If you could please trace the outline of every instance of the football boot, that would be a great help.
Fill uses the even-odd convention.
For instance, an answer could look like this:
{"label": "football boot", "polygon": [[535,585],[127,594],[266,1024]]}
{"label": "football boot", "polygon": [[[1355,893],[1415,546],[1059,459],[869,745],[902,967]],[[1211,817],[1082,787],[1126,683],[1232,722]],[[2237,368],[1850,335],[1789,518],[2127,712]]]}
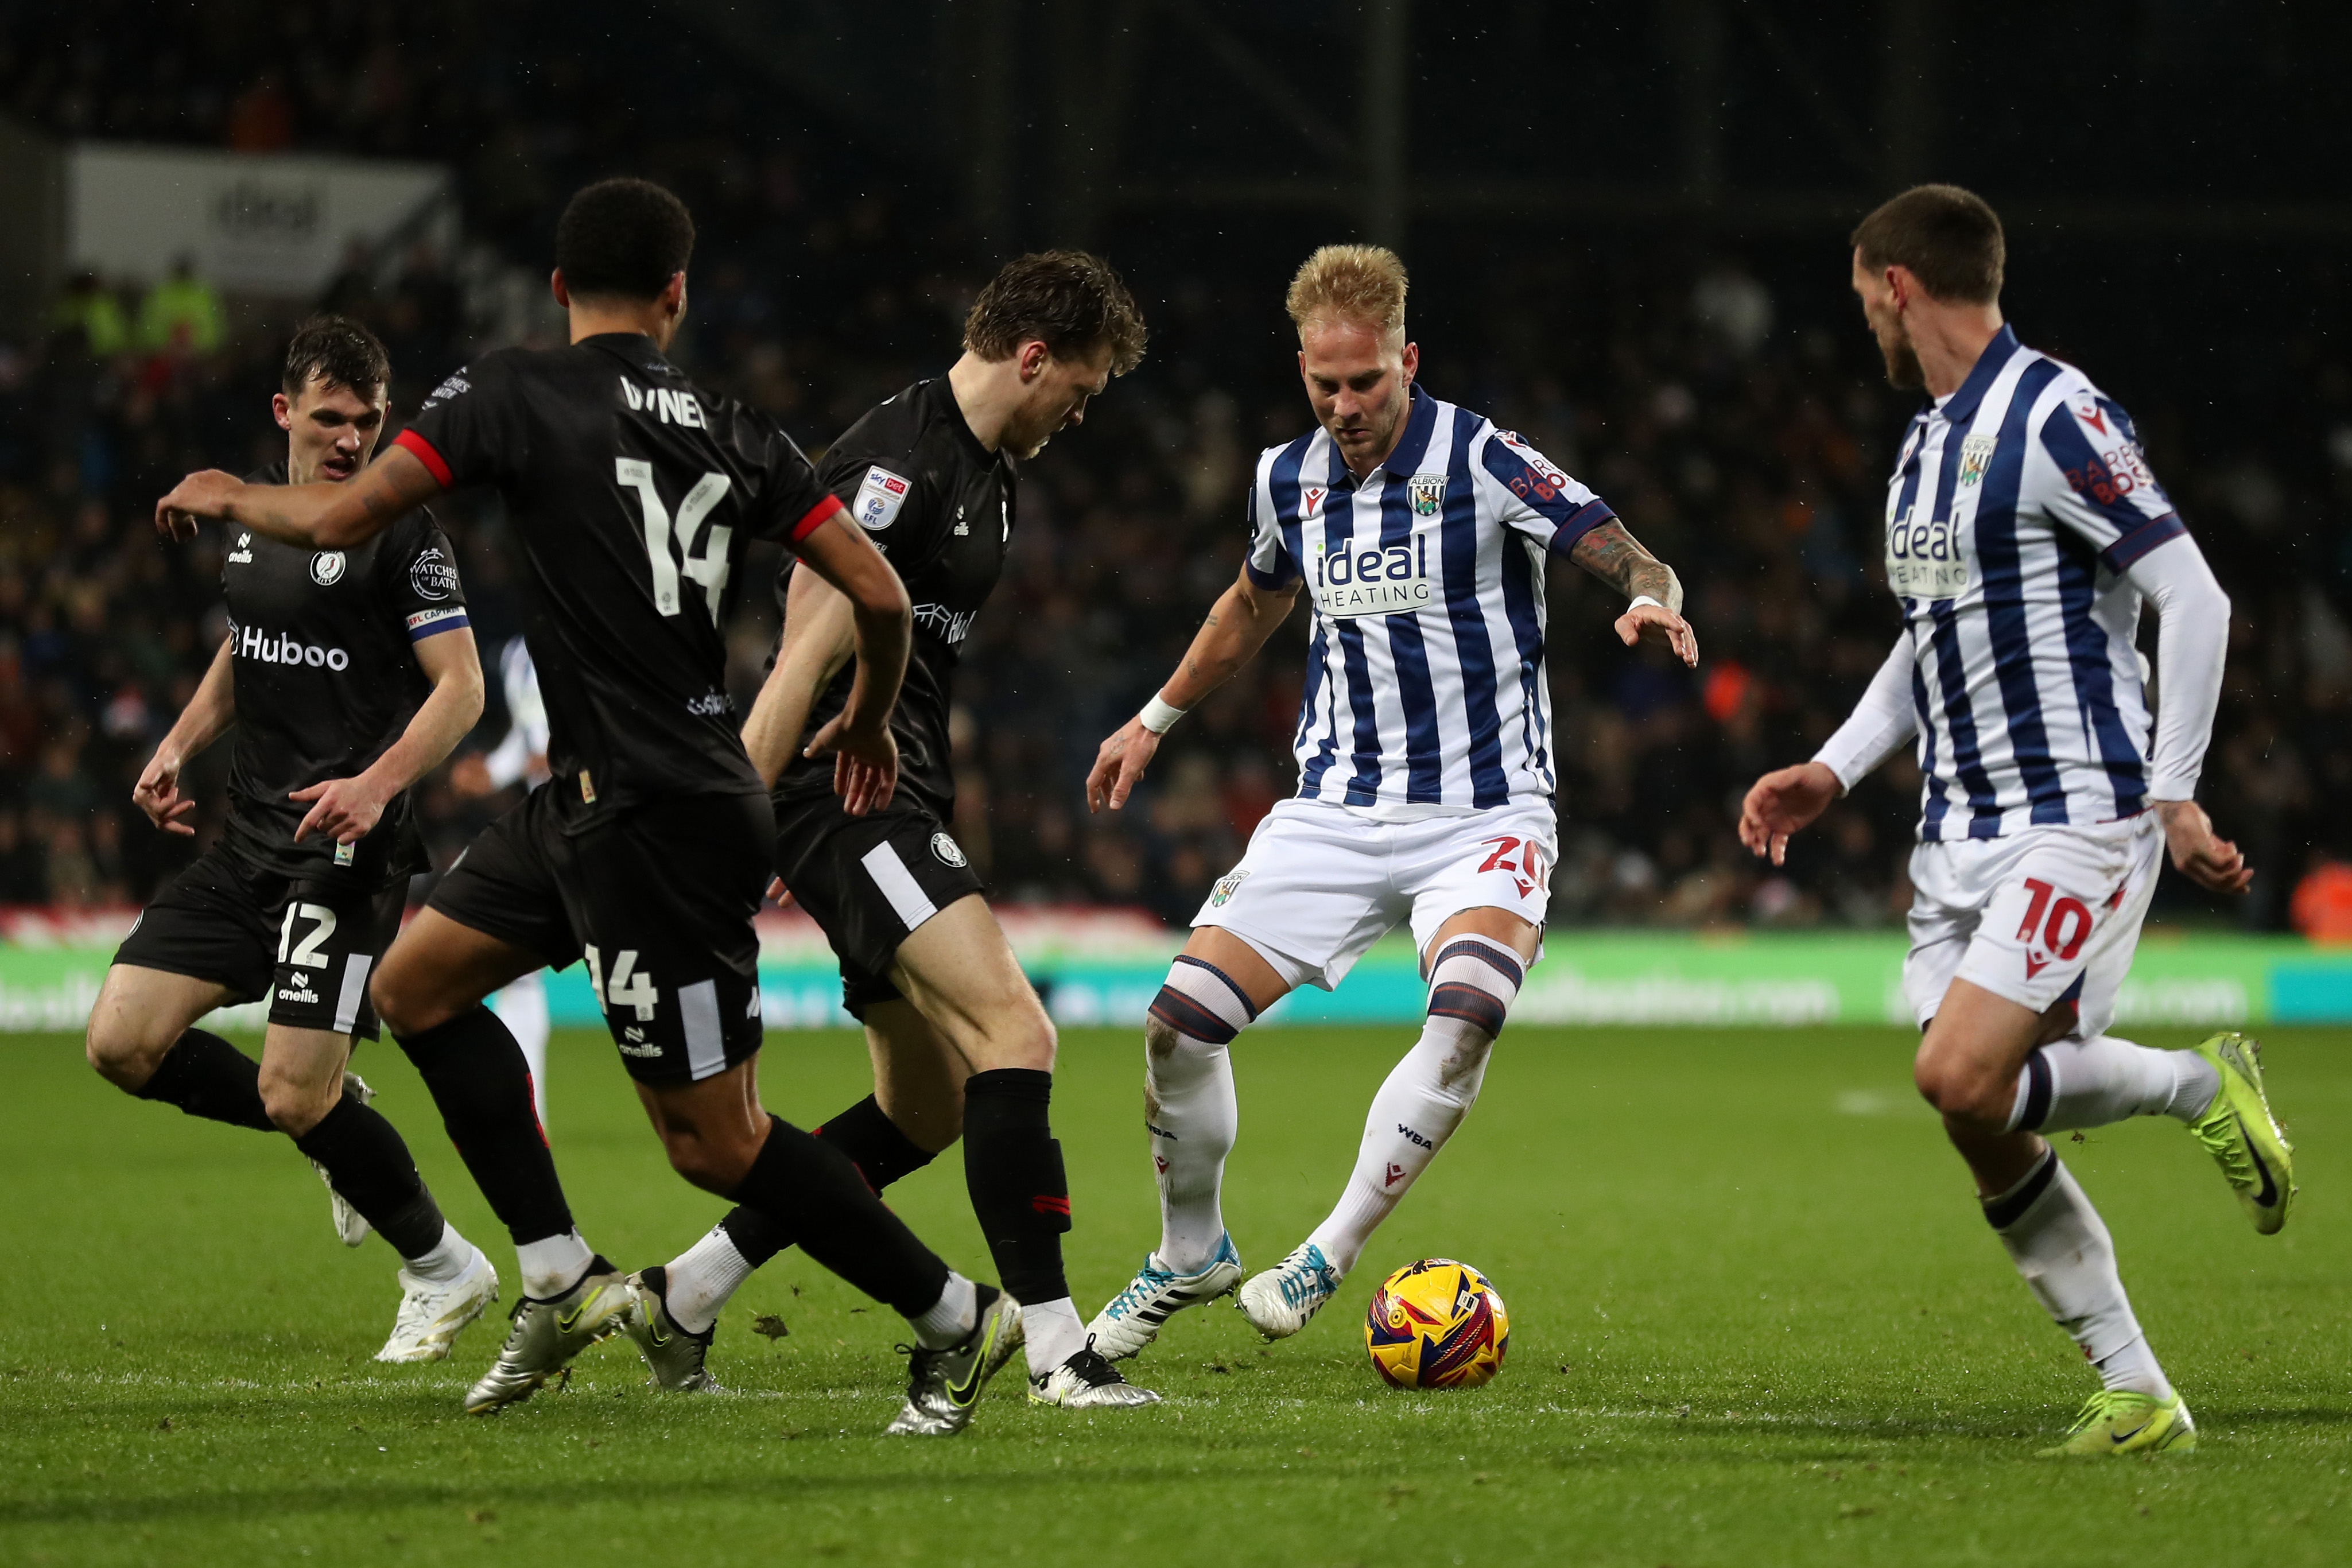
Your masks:
{"label": "football boot", "polygon": [[1004,1365],[1022,1342],[1020,1304],[1011,1295],[988,1285],[979,1285],[976,1326],[961,1342],[942,1349],[901,1346],[910,1356],[908,1392],[900,1413],[886,1429],[886,1435],[954,1436],[968,1426],[986,1382]]}
{"label": "football boot", "polygon": [[2285,1224],[2296,1190],[2293,1168],[2293,1148],[2271,1113],[2263,1079],[2257,1042],[2237,1033],[2216,1034],[2194,1050],[2216,1068],[2221,1084],[2208,1110],[2189,1124],[2189,1131],[2215,1159],[2258,1234],[2273,1235]]}
{"label": "football boot", "polygon": [[1229,1235],[1221,1236],[1214,1256],[1197,1272],[1180,1275],[1167,1267],[1156,1252],[1148,1256],[1129,1285],[1109,1301],[1087,1327],[1090,1347],[1105,1359],[1115,1361],[1134,1356],[1155,1340],[1162,1325],[1173,1312],[1214,1300],[1235,1289],[1244,1277],[1242,1263]]}
{"label": "football boot", "polygon": [[635,1301],[627,1279],[600,1255],[593,1258],[583,1278],[564,1294],[549,1301],[524,1297],[512,1310],[513,1328],[495,1364],[469,1391],[463,1406],[469,1415],[488,1415],[530,1397],[551,1378],[562,1372],[582,1351],[621,1331]]}
{"label": "football boot", "polygon": [[668,1393],[722,1393],[726,1391],[708,1371],[704,1363],[715,1335],[716,1324],[698,1333],[682,1329],[668,1313],[666,1302],[666,1269],[658,1265],[631,1276],[627,1281],[635,1301],[623,1326],[646,1359],[654,1386]]}
{"label": "football boot", "polygon": [[1030,1381],[1029,1402],[1071,1409],[1131,1408],[1160,1402],[1160,1394],[1128,1383],[1113,1364],[1089,1344],[1045,1375]]}
{"label": "football boot", "polygon": [[1250,1278],[1239,1289],[1237,1305],[1259,1332],[1270,1341],[1297,1333],[1335,1294],[1342,1279],[1316,1244],[1307,1241],[1294,1250],[1275,1268]]}
{"label": "football boot", "polygon": [[2089,1397],[2063,1443],[2039,1451],[2043,1458],[2137,1454],[2186,1454],[2195,1449],[2197,1438],[2191,1414],[2178,1394],[2160,1401],[2147,1394],[2126,1390],[2104,1390]]}
{"label": "football boot", "polygon": [[397,1277],[404,1294],[391,1334],[373,1359],[382,1363],[410,1363],[445,1360],[457,1335],[478,1318],[499,1295],[499,1280],[494,1268],[478,1248],[474,1248],[467,1268],[454,1282],[439,1283],[420,1279],[404,1267]]}

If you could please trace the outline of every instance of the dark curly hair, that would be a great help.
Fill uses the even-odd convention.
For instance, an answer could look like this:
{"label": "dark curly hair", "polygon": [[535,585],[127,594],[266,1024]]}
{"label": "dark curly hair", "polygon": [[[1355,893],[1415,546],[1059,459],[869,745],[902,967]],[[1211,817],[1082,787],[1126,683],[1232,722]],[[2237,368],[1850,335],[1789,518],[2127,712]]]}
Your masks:
{"label": "dark curly hair", "polygon": [[686,269],[695,244],[696,229],[686,205],[668,190],[644,179],[616,176],[588,185],[573,195],[559,219],[556,236],[556,263],[572,296],[609,296],[646,301],[661,295],[671,277]]}
{"label": "dark curly hair", "polygon": [[1113,374],[1128,374],[1142,358],[1147,336],[1143,318],[1118,274],[1105,260],[1082,251],[1056,250],[1023,255],[1007,263],[980,293],[966,318],[963,346],[986,361],[1010,358],[1023,341],[1039,339],[1056,358],[1077,357],[1104,343],[1109,344]]}

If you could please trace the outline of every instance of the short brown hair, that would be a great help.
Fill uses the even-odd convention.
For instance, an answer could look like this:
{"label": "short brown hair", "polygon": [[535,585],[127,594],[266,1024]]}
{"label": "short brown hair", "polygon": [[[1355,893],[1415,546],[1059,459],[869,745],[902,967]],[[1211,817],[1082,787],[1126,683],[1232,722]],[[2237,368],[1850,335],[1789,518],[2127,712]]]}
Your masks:
{"label": "short brown hair", "polygon": [[1057,358],[1076,358],[1106,342],[1110,347],[1112,374],[1124,376],[1142,359],[1148,332],[1141,313],[1118,273],[1103,258],[1077,250],[1054,250],[1023,255],[1006,263],[974,300],[964,326],[963,347],[985,360],[999,361],[1011,357],[1023,341],[1038,340]]}
{"label": "short brown hair", "polygon": [[1989,205],[1974,194],[1955,184],[1931,184],[1913,187],[1882,205],[1859,224],[1850,239],[1867,268],[1902,266],[1911,271],[1930,296],[1944,300],[1990,304],[1998,300],[2005,273],[2005,241],[2000,219]]}
{"label": "short brown hair", "polygon": [[387,350],[367,327],[345,317],[320,313],[303,321],[293,334],[283,367],[282,390],[289,399],[298,396],[315,376],[324,386],[341,385],[370,402],[384,392],[390,377]]}
{"label": "short brown hair", "polygon": [[1395,253],[1386,247],[1362,245],[1322,246],[1301,266],[1290,285],[1286,302],[1287,311],[1303,334],[1309,322],[1345,320],[1374,328],[1383,335],[1402,331],[1408,286],[1406,269]]}

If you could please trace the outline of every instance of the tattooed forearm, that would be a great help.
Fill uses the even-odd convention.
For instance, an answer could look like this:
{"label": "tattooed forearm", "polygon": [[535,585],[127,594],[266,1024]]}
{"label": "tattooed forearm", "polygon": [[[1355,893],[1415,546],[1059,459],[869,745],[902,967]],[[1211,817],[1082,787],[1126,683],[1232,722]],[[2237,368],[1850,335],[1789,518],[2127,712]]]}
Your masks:
{"label": "tattooed forearm", "polygon": [[1672,569],[1649,553],[1618,520],[1612,520],[1583,534],[1570,552],[1570,560],[1630,599],[1646,595],[1678,614],[1682,606],[1684,590]]}

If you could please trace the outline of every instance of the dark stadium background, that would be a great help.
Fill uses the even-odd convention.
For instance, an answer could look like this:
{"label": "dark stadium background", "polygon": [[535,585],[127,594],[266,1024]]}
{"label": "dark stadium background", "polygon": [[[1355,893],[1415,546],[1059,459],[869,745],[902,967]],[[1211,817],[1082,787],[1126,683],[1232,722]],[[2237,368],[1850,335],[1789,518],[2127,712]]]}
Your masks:
{"label": "dark stadium background", "polygon": [[[2329,856],[2352,856],[2352,372],[2342,336],[2352,227],[2341,83],[2352,18],[2344,6],[2151,0],[1951,7],[1894,0],[1823,18],[1783,0],[1408,5],[1398,0],[865,0],[862,4],[609,3],[0,4],[0,110],[12,135],[400,156],[453,167],[467,250],[360,256],[322,301],[370,320],[393,349],[398,413],[472,353],[562,323],[492,285],[543,278],[561,202],[590,177],[636,172],[677,188],[701,226],[679,358],[699,379],[771,408],[813,449],[881,395],[949,363],[970,293],[1006,254],[1055,243],[1097,247],[1124,270],[1151,321],[1150,358],[1030,471],[1010,567],[959,676],[961,835],[1007,899],[1136,903],[1179,921],[1288,782],[1301,637],[1292,635],[1174,733],[1137,809],[1090,821],[1079,788],[1096,742],[1151,691],[1238,561],[1240,489],[1254,449],[1306,427],[1280,291],[1312,245],[1378,237],[1404,252],[1427,386],[1511,426],[1598,489],[1685,578],[1706,658],[1696,678],[1616,647],[1598,586],[1571,586],[1550,616],[1564,784],[1559,923],[1874,925],[1898,920],[1916,773],[1891,765],[1796,847],[1786,877],[1760,876],[1730,836],[1738,795],[1759,770],[1808,756],[1878,664],[1896,626],[1876,559],[1883,470],[1913,398],[1886,389],[1846,288],[1846,231],[1878,198],[1919,178],[1967,183],[2002,210],[2012,231],[2008,311],[2028,342],[2078,361],[2126,406],[2235,603],[2229,682],[2203,798],[2263,873],[2242,908],[2210,907],[2168,878],[2161,916],[2283,927],[2296,881]],[[266,413],[284,329],[306,301],[228,301],[233,331],[219,352],[91,351],[88,297],[21,274],[0,343],[0,903],[136,904],[188,853],[129,805],[131,781],[189,693],[220,633],[217,548],[165,548],[148,523],[152,500],[187,468],[254,466],[283,447]],[[487,659],[517,626],[495,505],[449,505]],[[748,698],[772,631],[770,553],[746,574],[733,680]],[[437,778],[425,789],[434,854],[444,865],[500,802],[464,803]],[[199,776],[216,828],[220,753]]]}

